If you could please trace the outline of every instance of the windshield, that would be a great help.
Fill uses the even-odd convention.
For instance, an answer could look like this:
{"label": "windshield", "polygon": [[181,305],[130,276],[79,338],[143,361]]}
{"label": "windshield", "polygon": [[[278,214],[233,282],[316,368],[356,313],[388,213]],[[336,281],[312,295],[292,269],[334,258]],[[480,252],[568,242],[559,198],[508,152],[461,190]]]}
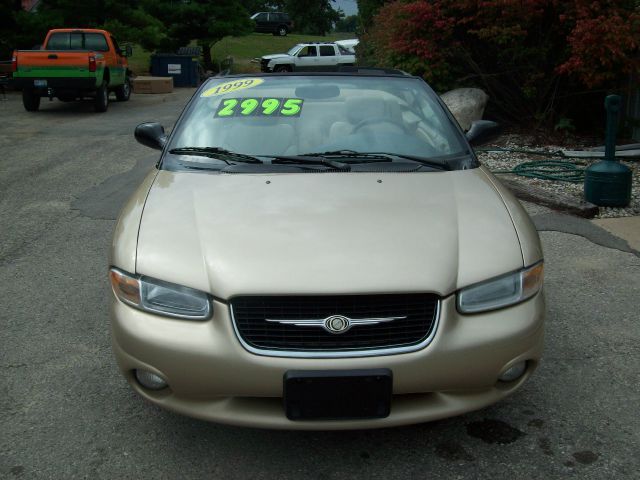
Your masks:
{"label": "windshield", "polygon": [[436,97],[421,80],[409,77],[339,75],[333,76],[273,76],[211,79],[193,101],[176,128],[169,149],[213,147],[256,157],[265,156],[299,155],[347,150],[360,153],[385,153],[428,158],[467,154],[468,148],[457,130],[438,102]]}
{"label": "windshield", "polygon": [[302,45],[298,44],[297,44],[288,51],[287,54],[293,56],[302,48]]}

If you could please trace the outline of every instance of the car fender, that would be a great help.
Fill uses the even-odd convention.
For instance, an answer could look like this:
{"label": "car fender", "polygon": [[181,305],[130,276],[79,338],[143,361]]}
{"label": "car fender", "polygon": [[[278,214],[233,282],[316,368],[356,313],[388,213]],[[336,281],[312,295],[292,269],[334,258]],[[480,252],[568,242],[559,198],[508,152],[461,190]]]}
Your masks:
{"label": "car fender", "polygon": [[282,65],[295,65],[295,61],[293,59],[284,57],[278,57],[280,58],[275,58],[269,61],[269,66]]}
{"label": "car fender", "polygon": [[338,64],[341,65],[354,65],[356,61],[355,56],[347,55],[343,55],[345,56],[340,56],[338,59]]}
{"label": "car fender", "polygon": [[96,69],[95,73],[96,81],[96,88],[100,87],[104,81],[105,77],[108,78],[108,68],[105,60],[103,55],[96,55]]}
{"label": "car fender", "polygon": [[521,247],[524,264],[526,266],[534,264],[543,258],[543,252],[540,240],[535,226],[524,208],[511,192],[492,174],[484,167],[479,168],[493,185],[496,191],[501,197],[513,222]]}
{"label": "car fender", "polygon": [[136,266],[138,235],[139,228],[144,208],[148,194],[155,179],[159,171],[154,168],[147,175],[141,184],[127,201],[118,218],[112,240],[109,258],[109,265],[118,267],[133,274],[136,270]]}

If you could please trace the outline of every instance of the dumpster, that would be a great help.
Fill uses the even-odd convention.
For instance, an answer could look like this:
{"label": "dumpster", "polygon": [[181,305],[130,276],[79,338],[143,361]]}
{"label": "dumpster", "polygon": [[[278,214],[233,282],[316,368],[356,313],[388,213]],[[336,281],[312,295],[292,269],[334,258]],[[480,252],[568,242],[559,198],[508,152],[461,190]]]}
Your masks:
{"label": "dumpster", "polygon": [[165,54],[160,53],[151,55],[151,75],[161,77],[172,77],[174,87],[195,87],[199,86],[200,82],[198,67],[198,62],[189,55]]}

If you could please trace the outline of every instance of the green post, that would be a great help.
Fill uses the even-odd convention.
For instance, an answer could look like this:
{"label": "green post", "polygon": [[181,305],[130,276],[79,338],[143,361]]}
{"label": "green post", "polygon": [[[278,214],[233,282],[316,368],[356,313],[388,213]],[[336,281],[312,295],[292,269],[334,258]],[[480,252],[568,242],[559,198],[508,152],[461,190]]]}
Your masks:
{"label": "green post", "polygon": [[605,159],[592,165],[586,169],[585,174],[584,192],[586,200],[598,206],[624,207],[629,204],[631,197],[632,173],[630,169],[616,160],[615,155],[615,148],[618,120],[620,111],[621,99],[620,95],[608,95],[605,100],[605,107],[607,114],[607,118],[605,142]]}
{"label": "green post", "polygon": [[605,145],[605,160],[615,161],[615,147],[617,132],[618,120],[621,102],[621,97],[618,95],[610,95],[605,98],[605,108],[607,115]]}

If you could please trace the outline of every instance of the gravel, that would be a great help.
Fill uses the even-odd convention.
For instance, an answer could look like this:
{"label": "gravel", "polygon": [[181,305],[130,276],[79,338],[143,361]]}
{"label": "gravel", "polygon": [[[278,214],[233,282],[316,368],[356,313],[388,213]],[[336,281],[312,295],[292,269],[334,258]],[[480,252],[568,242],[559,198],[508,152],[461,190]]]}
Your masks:
{"label": "gravel", "polygon": [[[495,172],[513,169],[516,165],[526,162],[540,160],[558,160],[572,162],[581,167],[585,168],[601,159],[575,159],[537,155],[528,153],[506,152],[478,152],[478,158],[486,167]],[[640,161],[621,161],[632,170],[632,191],[630,204],[624,208],[599,207],[599,213],[595,218],[608,218],[640,215]],[[561,146],[532,142],[531,138],[521,135],[511,134],[502,136],[495,145],[505,149],[524,149],[545,152],[554,152],[564,149],[583,149],[588,145]],[[574,197],[579,200],[584,200],[584,188],[583,183],[576,183],[546,180],[513,175],[509,176],[519,181],[551,192],[564,194]],[[502,177],[504,173],[498,173],[498,178]],[[492,148],[492,146],[487,146],[483,148]]]}

